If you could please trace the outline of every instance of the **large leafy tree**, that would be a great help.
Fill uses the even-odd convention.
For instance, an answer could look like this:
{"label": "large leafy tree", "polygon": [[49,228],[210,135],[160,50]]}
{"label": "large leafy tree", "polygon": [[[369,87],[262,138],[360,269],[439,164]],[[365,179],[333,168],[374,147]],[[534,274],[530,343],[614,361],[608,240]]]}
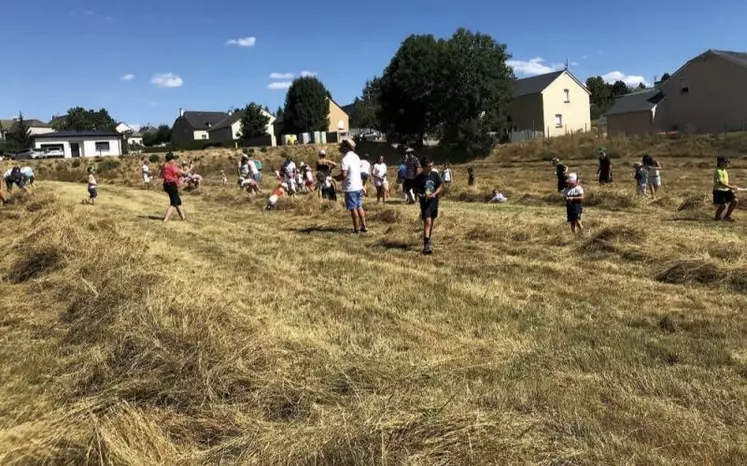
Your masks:
{"label": "large leafy tree", "polygon": [[[618,80],[611,84],[604,81],[601,76],[587,78],[586,87],[590,91],[591,119],[597,119],[605,113],[612,105],[616,98],[632,92],[625,82]],[[645,85],[642,87],[638,85],[638,89],[645,89]]]}
{"label": "large leafy tree", "polygon": [[286,96],[285,107],[283,113],[285,132],[292,133],[326,131],[329,126],[329,93],[320,80],[312,76],[298,78],[293,81]]}
{"label": "large leafy tree", "polygon": [[9,143],[10,147],[16,150],[27,148],[31,146],[31,138],[29,125],[25,121],[22,113],[20,113],[18,119],[16,119],[6,136]]}
{"label": "large leafy tree", "polygon": [[266,114],[267,110],[263,112],[263,108],[259,105],[253,102],[247,105],[243,110],[244,114],[241,120],[241,131],[242,139],[252,139],[263,136],[267,133],[266,129],[270,119]]}
{"label": "large leafy tree", "polygon": [[380,124],[379,117],[381,110],[380,98],[381,88],[381,79],[375,76],[372,80],[367,81],[362,93],[362,97],[355,99],[354,104],[355,108],[354,113],[354,118],[351,122],[351,127],[362,128],[368,128],[382,130],[382,125]]}
{"label": "large leafy tree", "polygon": [[664,73],[661,78],[660,81],[663,82],[667,81],[670,77],[670,74],[668,73]]}
{"label": "large leafy tree", "polygon": [[150,125],[143,127],[140,132],[143,136],[143,142],[145,146],[154,146],[170,142],[171,136],[171,129],[169,125],[165,124],[160,124],[157,128]]}
{"label": "large leafy tree", "polygon": [[438,124],[437,112],[441,99],[437,92],[444,86],[439,86],[438,80],[440,75],[441,55],[443,40],[438,40],[432,35],[412,35],[405,39],[384,71],[380,81],[380,122],[391,140],[401,142],[411,141],[420,146],[426,134],[435,131]]}
{"label": "large leafy tree", "polygon": [[52,125],[57,130],[94,131],[114,131],[118,123],[111,117],[106,109],[101,109],[97,111],[92,109],[87,110],[81,107],[75,107],[68,110],[67,115],[53,121]]}

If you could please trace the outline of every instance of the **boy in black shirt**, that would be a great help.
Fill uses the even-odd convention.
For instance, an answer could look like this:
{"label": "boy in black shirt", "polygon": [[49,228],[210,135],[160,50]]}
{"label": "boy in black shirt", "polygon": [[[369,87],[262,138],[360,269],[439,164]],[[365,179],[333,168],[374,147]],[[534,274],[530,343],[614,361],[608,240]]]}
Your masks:
{"label": "boy in black shirt", "polygon": [[567,186],[566,181],[566,176],[568,169],[566,165],[562,164],[558,158],[553,158],[552,161],[553,166],[555,167],[557,179],[557,186],[558,192],[562,192]]}
{"label": "boy in black shirt", "polygon": [[422,170],[415,180],[415,188],[416,194],[420,201],[421,215],[424,222],[424,243],[423,254],[427,255],[432,254],[431,241],[431,236],[435,220],[438,216],[439,198],[442,188],[443,183],[438,171],[433,168],[433,161],[424,156],[421,161]]}

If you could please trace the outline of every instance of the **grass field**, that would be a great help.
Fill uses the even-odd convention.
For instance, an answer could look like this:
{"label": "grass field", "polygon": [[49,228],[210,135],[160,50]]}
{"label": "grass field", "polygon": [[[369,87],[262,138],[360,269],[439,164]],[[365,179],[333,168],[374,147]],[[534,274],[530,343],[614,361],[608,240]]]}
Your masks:
{"label": "grass field", "polygon": [[[278,212],[262,212],[264,198],[252,200],[233,189],[216,186],[215,170],[231,161],[222,155],[201,161],[209,178],[203,192],[183,195],[189,221],[160,224],[167,196],[138,189],[134,160],[102,175],[99,206],[84,206],[85,184],[48,180],[74,178],[77,171],[48,167],[35,192],[0,210],[4,240],[0,246],[0,291],[4,305],[0,328],[0,464],[290,464],[360,464],[719,465],[747,463],[747,214],[737,211],[734,224],[712,222],[709,203],[713,158],[661,155],[665,190],[656,202],[635,197],[630,165],[639,154],[631,151],[615,158],[617,187],[601,188],[593,183],[594,159],[574,157],[569,165],[585,179],[588,197],[585,235],[572,237],[564,221],[564,207],[554,192],[553,170],[543,156],[523,163],[511,157],[476,162],[478,187],[465,188],[465,166],[455,166],[456,183],[445,197],[434,233],[434,256],[422,257],[418,208],[396,202],[382,207],[368,203],[371,233],[362,237],[349,233],[350,221],[340,204],[321,204],[310,195],[282,203]],[[509,195],[509,204],[491,206],[481,202],[495,186]],[[735,157],[730,177],[747,185],[747,162]]]}

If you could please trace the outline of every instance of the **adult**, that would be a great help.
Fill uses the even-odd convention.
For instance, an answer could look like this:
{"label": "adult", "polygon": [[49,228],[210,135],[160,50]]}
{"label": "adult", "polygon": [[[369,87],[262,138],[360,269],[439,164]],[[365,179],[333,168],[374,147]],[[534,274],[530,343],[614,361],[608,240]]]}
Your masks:
{"label": "adult", "polygon": [[21,191],[26,191],[25,184],[25,180],[20,167],[14,166],[6,171],[3,177],[6,184],[7,191],[10,193],[12,191],[14,183]]}
{"label": "adult", "polygon": [[377,202],[386,202],[389,195],[389,187],[387,179],[387,167],[383,156],[379,156],[377,163],[373,165],[373,169],[372,173],[373,181],[377,194]]}
{"label": "adult", "polygon": [[414,148],[407,148],[405,152],[405,166],[406,166],[403,189],[405,194],[407,203],[415,203],[415,195],[414,191],[415,185],[414,183],[421,165],[415,154]]}
{"label": "adult", "polygon": [[555,168],[556,175],[557,179],[557,188],[558,192],[562,192],[566,187],[566,176],[568,169],[566,165],[562,164],[558,158],[553,158],[552,163]]}
{"label": "adult", "polygon": [[648,185],[647,187],[653,199],[655,199],[659,189],[660,189],[662,184],[661,177],[661,172],[662,168],[661,164],[650,155],[647,155],[643,158],[645,170],[647,171],[648,175],[647,179]]}
{"label": "adult", "polygon": [[342,190],[344,194],[346,209],[350,211],[351,216],[353,223],[354,233],[366,233],[367,231],[365,212],[363,208],[363,184],[361,176],[361,161],[358,155],[354,151],[356,145],[354,141],[350,139],[343,139],[340,145],[340,151],[342,155],[341,168],[341,173],[337,179],[342,182]]}
{"label": "adult", "polygon": [[32,168],[28,166],[25,166],[20,169],[25,182],[30,186],[34,187],[35,179],[35,174]]}
{"label": "adult", "polygon": [[336,201],[336,192],[331,175],[332,171],[337,165],[336,163],[328,159],[325,150],[319,150],[316,168],[317,189],[319,190],[319,195],[324,199]]}
{"label": "adult", "polygon": [[423,254],[428,255],[432,254],[431,238],[434,224],[438,216],[439,198],[442,188],[442,180],[438,172],[433,166],[433,161],[424,156],[420,164],[423,168],[422,172],[416,177],[414,189],[420,201],[421,215],[424,224],[423,249]]}
{"label": "adult", "polygon": [[600,147],[598,151],[600,155],[599,158],[599,166],[597,172],[599,176],[599,184],[607,184],[612,182],[612,166],[611,159],[607,155],[605,147]]}
{"label": "adult", "polygon": [[163,182],[163,189],[168,194],[170,203],[163,217],[163,223],[168,222],[170,218],[176,210],[182,220],[187,220],[182,207],[182,202],[179,193],[179,184],[181,179],[185,174],[179,167],[176,161],[179,157],[170,152],[165,157],[166,163],[162,170],[161,175]]}

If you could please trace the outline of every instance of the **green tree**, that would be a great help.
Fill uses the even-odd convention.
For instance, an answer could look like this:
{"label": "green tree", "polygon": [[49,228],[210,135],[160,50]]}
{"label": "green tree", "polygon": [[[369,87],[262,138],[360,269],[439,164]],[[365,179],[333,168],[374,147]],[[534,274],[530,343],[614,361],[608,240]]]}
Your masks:
{"label": "green tree", "polygon": [[639,83],[639,85],[637,87],[638,90],[644,90],[646,89],[646,85],[643,83]]}
{"label": "green tree", "polygon": [[437,112],[442,99],[437,92],[444,87],[437,82],[441,74],[441,55],[444,40],[436,40],[433,35],[412,35],[405,39],[384,71],[380,81],[380,106],[379,119],[390,140],[398,142],[414,142],[416,146],[421,146],[426,134],[434,132],[438,124]]}
{"label": "green tree", "polygon": [[380,98],[381,87],[380,86],[381,78],[376,77],[366,82],[361,98],[356,98],[354,102],[354,117],[350,124],[353,128],[368,128],[382,130],[382,125],[380,124],[379,117],[381,111]]}
{"label": "green tree", "polygon": [[22,111],[11,127],[6,137],[12,149],[19,150],[31,147],[31,138],[29,125],[25,122]]}
{"label": "green tree", "polygon": [[68,110],[67,115],[64,117],[53,121],[53,127],[59,131],[67,130],[82,131],[114,131],[118,123],[111,117],[106,109],[101,109],[97,111],[91,109],[87,110],[81,107],[75,107]]}
{"label": "green tree", "polygon": [[664,73],[659,81],[664,82],[670,78],[670,74],[668,73]]}
{"label": "green tree", "polygon": [[283,115],[283,108],[280,106],[279,106],[276,111],[274,115],[277,118],[281,118]]}
{"label": "green tree", "polygon": [[295,133],[321,131],[326,131],[329,126],[329,92],[317,77],[308,76],[295,79],[291,85],[286,96],[284,111],[283,112],[285,133]]}
{"label": "green tree", "polygon": [[613,98],[616,98],[630,93],[630,88],[622,81],[619,80],[614,82],[611,88],[611,94]]}
{"label": "green tree", "polygon": [[155,146],[170,142],[171,134],[171,129],[169,125],[165,124],[162,124],[155,128],[149,125],[145,128],[141,128],[141,133],[143,136],[143,144],[146,146]]}
{"label": "green tree", "polygon": [[511,68],[505,62],[511,57],[507,54],[505,45],[497,42],[489,35],[472,32],[461,27],[449,40],[441,44],[439,73],[436,93],[438,100],[434,106],[438,122],[438,131],[441,142],[445,147],[466,152],[467,156],[487,155],[496,141],[494,135],[503,135],[507,132],[509,106],[512,99],[512,87],[515,77]]}
{"label": "green tree", "polygon": [[260,137],[267,134],[266,127],[270,120],[270,118],[263,112],[263,108],[259,105],[251,101],[243,110],[244,114],[241,120],[241,131],[242,139],[252,139]]}

